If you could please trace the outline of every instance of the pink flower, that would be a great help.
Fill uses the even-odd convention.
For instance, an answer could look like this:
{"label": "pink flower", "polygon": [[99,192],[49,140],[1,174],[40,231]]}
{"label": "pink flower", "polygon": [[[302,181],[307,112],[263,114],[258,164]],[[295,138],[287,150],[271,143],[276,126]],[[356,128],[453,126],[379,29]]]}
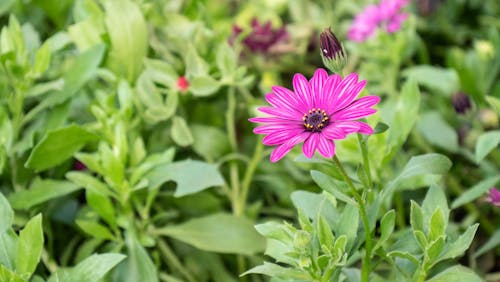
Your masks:
{"label": "pink flower", "polygon": [[268,117],[260,117],[250,118],[249,121],[264,124],[254,128],[254,133],[266,135],[263,140],[263,145],[276,146],[271,154],[270,161],[275,162],[281,159],[295,146],[304,142],[302,147],[304,155],[309,158],[313,157],[316,150],[323,156],[327,158],[333,157],[335,153],[335,147],[334,140],[344,139],[347,134],[358,132],[364,134],[372,134],[373,130],[367,123],[356,121],[377,112],[371,108],[381,100],[378,96],[366,96],[355,100],[365,85],[367,81],[358,81],[358,75],[354,73],[347,76],[343,79],[340,75],[334,74],[329,76],[325,70],[318,68],[309,82],[302,74],[295,74],[293,81],[293,91],[280,86],[272,87],[272,93],[267,94],[265,98],[272,105],[268,107],[260,107],[259,111],[268,114]]}
{"label": "pink flower", "polygon": [[489,191],[489,193],[487,197],[487,201],[491,203],[495,206],[500,207],[500,191],[498,190],[494,187],[492,187]]}
{"label": "pink flower", "polygon": [[[253,18],[251,24],[251,32],[244,38],[242,42],[251,52],[264,54],[271,53],[273,48],[280,44],[282,44],[288,40],[289,36],[284,26],[278,29],[274,29],[271,25],[271,21],[268,21],[263,24],[256,18]],[[244,30],[240,27],[234,24],[233,29],[233,35],[229,39],[229,43],[232,45],[234,41]]]}
{"label": "pink flower", "polygon": [[184,76],[180,76],[177,81],[177,88],[182,92],[180,93],[184,93],[188,90],[189,86],[189,82]]}
{"label": "pink flower", "polygon": [[354,41],[362,42],[371,37],[379,27],[384,27],[389,34],[399,30],[403,21],[407,19],[408,15],[407,13],[400,13],[400,10],[408,4],[408,0],[383,0],[377,5],[369,5],[359,14],[355,18],[348,32],[348,38]]}

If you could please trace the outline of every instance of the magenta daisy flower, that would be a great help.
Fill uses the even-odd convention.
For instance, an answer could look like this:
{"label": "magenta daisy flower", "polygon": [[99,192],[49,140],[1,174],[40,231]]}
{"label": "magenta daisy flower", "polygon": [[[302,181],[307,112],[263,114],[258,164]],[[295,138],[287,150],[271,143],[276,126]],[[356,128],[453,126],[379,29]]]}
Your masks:
{"label": "magenta daisy flower", "polygon": [[267,117],[257,117],[248,119],[252,122],[264,124],[254,128],[254,133],[267,135],[263,138],[263,145],[276,146],[271,154],[270,161],[275,162],[281,159],[295,146],[303,142],[302,151],[306,157],[312,158],[316,150],[323,156],[327,158],[333,157],[335,153],[335,147],[334,140],[344,139],[348,134],[358,132],[364,134],[372,134],[373,130],[369,125],[357,120],[377,112],[372,107],[380,101],[379,96],[366,96],[355,100],[365,85],[366,81],[358,81],[358,75],[354,73],[347,76],[343,79],[340,75],[334,74],[329,76],[325,70],[318,68],[309,82],[302,74],[295,74],[293,81],[293,91],[280,86],[272,87],[272,93],[267,94],[265,98],[272,105],[268,107],[260,107],[258,110],[268,115]]}
{"label": "magenta daisy flower", "polygon": [[489,192],[488,196],[487,197],[487,201],[491,203],[491,204],[495,206],[500,207],[500,191],[498,190],[494,187],[492,187]]}
{"label": "magenta daisy flower", "polygon": [[401,28],[401,24],[407,19],[408,15],[407,13],[401,13],[401,9],[405,7],[408,3],[408,0],[383,0],[377,5],[369,5],[359,14],[355,18],[348,32],[348,38],[354,41],[362,42],[371,37],[379,27],[384,27],[389,34],[397,31]]}

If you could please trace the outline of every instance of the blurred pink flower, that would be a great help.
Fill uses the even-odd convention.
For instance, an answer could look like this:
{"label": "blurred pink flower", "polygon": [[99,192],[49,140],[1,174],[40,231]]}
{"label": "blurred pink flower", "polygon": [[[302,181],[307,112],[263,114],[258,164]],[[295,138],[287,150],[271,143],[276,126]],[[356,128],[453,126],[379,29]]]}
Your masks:
{"label": "blurred pink flower", "polygon": [[[289,36],[284,26],[278,29],[274,29],[271,25],[271,21],[268,21],[263,24],[259,22],[258,18],[253,18],[251,24],[251,31],[242,41],[243,45],[244,45],[252,52],[265,54],[271,52],[273,47],[278,45],[288,40]],[[234,40],[243,32],[242,28],[234,24],[233,29],[233,34],[229,40],[229,44],[233,44]]]}
{"label": "blurred pink flower", "polygon": [[184,76],[180,76],[177,80],[177,88],[182,92],[180,93],[184,93],[188,90],[189,86],[189,82]]}
{"label": "blurred pink flower", "polygon": [[257,117],[248,119],[252,122],[265,124],[255,128],[253,133],[266,135],[263,140],[263,145],[276,146],[271,154],[270,161],[275,162],[281,159],[295,146],[304,142],[302,147],[304,155],[309,158],[313,157],[316,150],[323,156],[327,158],[333,157],[335,153],[335,147],[334,140],[344,139],[347,134],[358,132],[364,134],[372,134],[373,130],[367,123],[356,121],[377,112],[372,107],[380,101],[379,96],[366,96],[355,100],[365,85],[367,81],[358,81],[358,75],[353,73],[343,78],[338,74],[329,75],[324,69],[317,69],[313,76],[309,81],[301,74],[295,74],[293,81],[293,91],[280,86],[272,87],[272,92],[264,96],[271,107],[260,107],[259,111],[268,114],[268,117]]}
{"label": "blurred pink flower", "polygon": [[407,19],[408,15],[407,13],[401,13],[400,10],[408,4],[408,0],[383,0],[377,5],[369,5],[359,14],[355,17],[351,26],[348,32],[348,38],[354,41],[362,42],[372,36],[379,27],[384,27],[389,34],[399,30],[403,21]]}
{"label": "blurred pink flower", "polygon": [[489,191],[489,193],[487,197],[487,201],[491,203],[495,206],[500,207],[500,191],[498,190],[494,187],[492,187]]}

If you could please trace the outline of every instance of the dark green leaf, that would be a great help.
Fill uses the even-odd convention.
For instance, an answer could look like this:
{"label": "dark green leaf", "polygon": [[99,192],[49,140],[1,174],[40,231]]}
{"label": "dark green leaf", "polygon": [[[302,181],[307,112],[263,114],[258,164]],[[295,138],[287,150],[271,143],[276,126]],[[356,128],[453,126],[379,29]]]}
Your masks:
{"label": "dark green leaf", "polygon": [[52,199],[60,197],[71,193],[82,188],[68,181],[55,180],[47,179],[43,180],[36,178],[31,185],[29,189],[20,191],[12,194],[9,198],[9,201],[14,209],[29,209],[34,206],[43,203]]}
{"label": "dark green leaf", "polygon": [[67,127],[51,131],[49,131],[35,147],[31,153],[25,165],[27,167],[39,171],[45,170],[61,163],[69,158],[86,144],[90,142],[98,140],[97,136],[82,128],[76,125],[72,125]]}
{"label": "dark green leaf", "polygon": [[491,250],[500,244],[500,230],[495,231],[492,235],[491,235],[487,242],[478,249],[477,252],[474,253],[474,257],[476,258],[487,252]]}

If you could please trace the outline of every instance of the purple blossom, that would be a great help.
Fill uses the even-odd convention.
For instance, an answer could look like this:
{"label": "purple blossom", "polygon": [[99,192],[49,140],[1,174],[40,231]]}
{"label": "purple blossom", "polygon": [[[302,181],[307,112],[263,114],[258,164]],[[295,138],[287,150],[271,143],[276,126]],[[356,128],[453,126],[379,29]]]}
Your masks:
{"label": "purple blossom", "polygon": [[487,201],[491,203],[493,203],[491,204],[497,207],[500,207],[500,191],[498,190],[494,187],[492,187],[489,191],[489,193],[487,197]]}
{"label": "purple blossom", "polygon": [[408,15],[407,13],[401,13],[401,9],[405,7],[408,3],[408,0],[383,0],[377,5],[369,5],[359,14],[355,18],[348,32],[348,38],[354,41],[363,42],[372,36],[379,27],[384,27],[389,34],[397,31],[401,28],[401,24],[407,19]]}
{"label": "purple blossom", "polygon": [[[261,53],[263,54],[272,53],[274,47],[287,41],[289,37],[288,33],[283,25],[280,29],[276,29],[272,28],[271,21],[268,21],[263,24],[261,24],[257,18],[253,18],[251,23],[251,27],[252,31],[241,41],[251,52],[256,53]],[[242,28],[234,24],[233,29],[233,34],[229,40],[230,44],[233,44],[235,39],[243,32]]]}
{"label": "purple blossom", "polygon": [[327,158],[333,157],[335,153],[335,147],[334,140],[344,139],[350,133],[372,134],[373,130],[369,125],[358,120],[377,112],[373,108],[381,99],[377,96],[366,96],[355,100],[365,85],[367,81],[358,81],[358,75],[354,73],[348,75],[344,78],[336,74],[330,75],[323,69],[317,69],[313,76],[309,81],[301,74],[295,74],[293,81],[293,91],[280,86],[272,86],[272,92],[264,96],[272,107],[260,107],[258,110],[268,115],[267,117],[257,117],[248,119],[252,122],[264,124],[254,128],[254,133],[267,135],[263,138],[263,145],[276,146],[271,154],[270,161],[275,162],[281,159],[295,146],[303,142],[302,151],[306,157],[312,158],[316,150],[323,156]]}

